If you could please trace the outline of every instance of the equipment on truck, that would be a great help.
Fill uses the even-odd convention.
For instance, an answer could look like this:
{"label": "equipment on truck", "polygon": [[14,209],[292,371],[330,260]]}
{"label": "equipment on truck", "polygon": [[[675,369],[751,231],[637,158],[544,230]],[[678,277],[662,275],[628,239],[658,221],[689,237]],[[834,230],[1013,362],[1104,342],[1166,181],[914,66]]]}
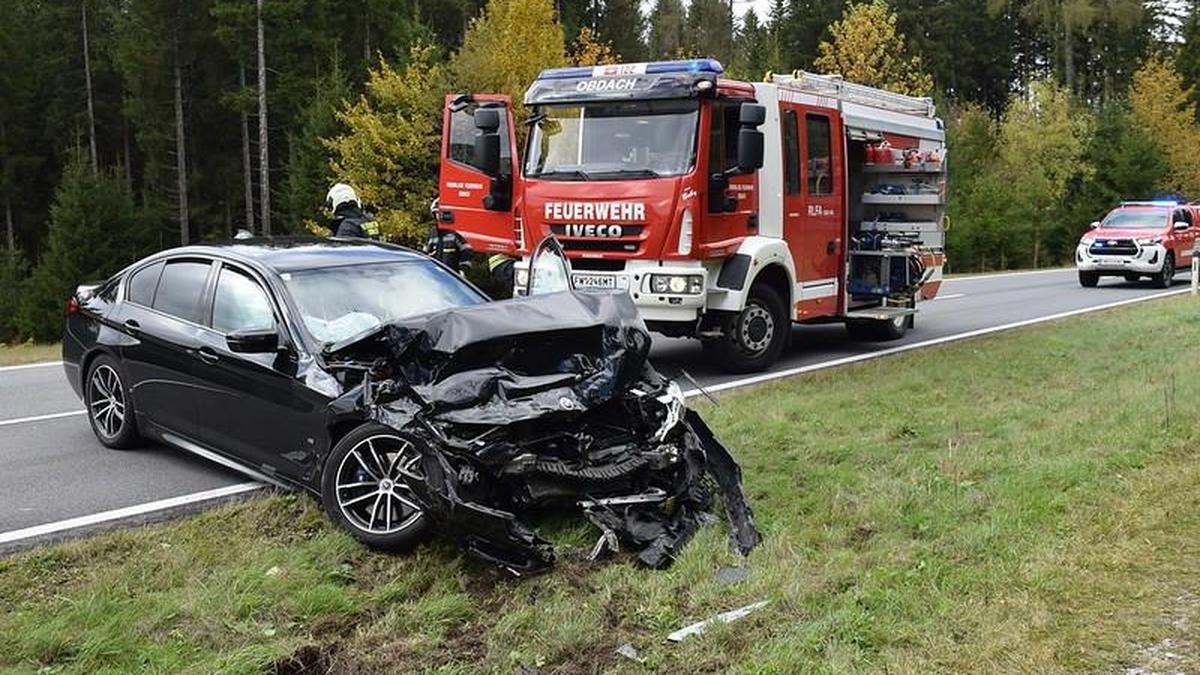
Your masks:
{"label": "equipment on truck", "polygon": [[511,101],[501,95],[453,95],[446,97],[438,204],[435,219],[439,230],[456,232],[474,252],[517,256],[513,281],[518,293],[528,277],[529,243],[553,233],[570,259],[575,287],[626,291],[651,329],[667,335],[700,338],[709,354],[731,372],[765,370],[789,342],[791,323],[845,322],[854,337],[898,338],[911,326],[918,302],[936,295],[944,262],[945,133],[931,99],[906,96],[801,71],[755,84],[724,79],[721,64],[710,59],[547,69],[528,88],[523,102],[531,114],[523,162],[519,158]]}

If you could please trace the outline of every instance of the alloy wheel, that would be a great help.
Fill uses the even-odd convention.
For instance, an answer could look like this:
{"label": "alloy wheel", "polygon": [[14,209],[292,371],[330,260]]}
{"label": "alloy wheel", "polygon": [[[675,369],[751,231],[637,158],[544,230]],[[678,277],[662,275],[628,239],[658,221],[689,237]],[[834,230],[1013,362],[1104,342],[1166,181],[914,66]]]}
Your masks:
{"label": "alloy wheel", "polygon": [[343,516],[358,529],[376,535],[394,534],[410,527],[419,521],[423,512],[409,486],[411,482],[424,480],[419,467],[420,454],[412,443],[398,436],[379,434],[360,441],[344,456],[338,466],[335,484],[336,501]]}
{"label": "alloy wheel", "polygon": [[109,365],[103,364],[95,368],[89,381],[89,413],[96,428],[106,439],[114,439],[119,435],[125,423],[126,400],[119,374]]}

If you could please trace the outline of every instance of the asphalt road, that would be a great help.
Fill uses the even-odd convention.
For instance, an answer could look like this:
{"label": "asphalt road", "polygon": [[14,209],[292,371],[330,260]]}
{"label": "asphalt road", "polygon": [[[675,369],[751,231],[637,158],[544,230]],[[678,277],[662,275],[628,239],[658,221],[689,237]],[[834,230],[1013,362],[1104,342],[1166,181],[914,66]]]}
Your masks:
{"label": "asphalt road", "polygon": [[[247,478],[182,451],[157,445],[134,451],[114,451],[103,448],[92,436],[79,401],[67,384],[60,366],[49,365],[0,370],[0,544],[16,531],[119,509],[138,509],[139,505],[245,483]],[[1073,269],[946,280],[937,299],[922,304],[914,328],[901,342],[861,343],[849,341],[842,325],[795,327],[791,348],[774,370],[780,371],[1082,309],[1163,292],[1148,285],[1105,279],[1098,288],[1086,289],[1078,286]],[[738,379],[724,374],[704,362],[697,342],[656,337],[654,363],[665,373],[675,375],[684,369],[705,387]],[[1182,275],[1175,288],[1185,287]]]}

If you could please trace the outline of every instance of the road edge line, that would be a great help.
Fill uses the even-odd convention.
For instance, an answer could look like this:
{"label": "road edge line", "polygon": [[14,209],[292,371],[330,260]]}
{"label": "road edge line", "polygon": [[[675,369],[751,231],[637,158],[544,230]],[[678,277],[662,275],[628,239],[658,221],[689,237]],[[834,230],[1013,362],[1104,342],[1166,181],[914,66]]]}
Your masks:
{"label": "road edge line", "polygon": [[1189,293],[1189,287],[1092,306],[970,331],[860,354],[763,374],[707,386],[702,389],[692,389],[684,392],[685,397],[692,397],[706,393],[716,393],[827,369],[866,361],[925,348],[959,341],[1104,310]]}
{"label": "road edge line", "polygon": [[55,361],[47,361],[24,364],[5,366],[0,366],[0,373],[11,371],[13,371],[54,366],[61,366],[63,362],[60,360]]}
{"label": "road edge line", "polygon": [[222,500],[267,488],[269,486],[256,482],[246,482],[130,506],[0,533],[0,548],[34,540],[38,540],[56,535],[77,534],[89,529],[104,525],[118,523],[134,518],[151,515],[185,507]]}
{"label": "road edge line", "polygon": [[26,423],[38,422],[85,414],[87,409],[81,409],[73,411],[45,414],[19,418],[15,418],[4,420],[0,420],[0,427]]}

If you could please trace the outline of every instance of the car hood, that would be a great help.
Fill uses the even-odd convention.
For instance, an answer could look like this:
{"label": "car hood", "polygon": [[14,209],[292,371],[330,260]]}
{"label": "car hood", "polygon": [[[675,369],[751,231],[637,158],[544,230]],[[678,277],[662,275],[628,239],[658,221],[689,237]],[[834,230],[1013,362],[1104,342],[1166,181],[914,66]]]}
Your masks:
{"label": "car hood", "polygon": [[457,308],[394,323],[325,350],[328,361],[384,362],[386,375],[403,393],[392,411],[400,415],[415,408],[444,421],[468,424],[503,424],[550,415],[570,415],[599,405],[619,394],[642,375],[652,340],[627,293],[582,293],[562,292]]}
{"label": "car hood", "polygon": [[1081,242],[1088,242],[1096,240],[1121,239],[1132,239],[1161,236],[1165,233],[1159,229],[1102,229],[1093,230],[1083,235]]}

